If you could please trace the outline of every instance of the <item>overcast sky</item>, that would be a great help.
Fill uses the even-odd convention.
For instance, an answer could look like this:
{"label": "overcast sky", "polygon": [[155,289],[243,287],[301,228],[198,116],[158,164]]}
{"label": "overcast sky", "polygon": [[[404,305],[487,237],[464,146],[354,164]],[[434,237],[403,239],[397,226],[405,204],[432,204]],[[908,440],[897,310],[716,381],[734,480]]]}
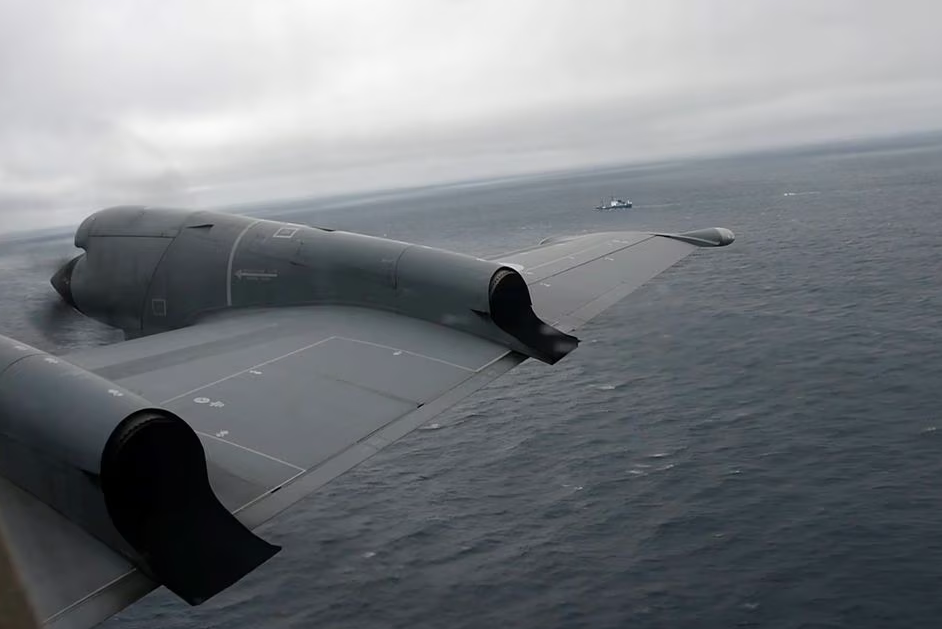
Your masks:
{"label": "overcast sky", "polygon": [[121,203],[208,205],[399,186],[615,162],[633,162],[823,140],[942,129],[942,3],[937,0],[404,0],[276,1],[62,0],[58,2],[0,0],[0,231],[73,222],[99,207]]}

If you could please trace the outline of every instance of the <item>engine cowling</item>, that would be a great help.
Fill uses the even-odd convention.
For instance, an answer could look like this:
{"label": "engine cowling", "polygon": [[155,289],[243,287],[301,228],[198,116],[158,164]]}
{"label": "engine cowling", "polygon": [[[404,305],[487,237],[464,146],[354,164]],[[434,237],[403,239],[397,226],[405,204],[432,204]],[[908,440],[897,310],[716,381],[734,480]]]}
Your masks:
{"label": "engine cowling", "polygon": [[221,504],[210,487],[205,456],[200,439],[188,424],[170,411],[155,406],[143,398],[73,364],[0,335],[0,473],[120,553],[189,603],[197,604],[223,590],[280,550],[252,534]]}
{"label": "engine cowling", "polygon": [[448,251],[381,238],[219,213],[145,208],[111,208],[91,216],[78,228],[75,243],[87,253],[68,264],[52,280],[64,298],[86,314],[122,329],[131,337],[173,329],[191,324],[205,314],[232,308],[333,304],[383,309],[431,321],[492,340],[551,364],[576,347],[578,341],[540,320],[533,311],[528,286],[517,271],[498,263]]}
{"label": "engine cowling", "polygon": [[518,271],[498,263],[426,247],[412,246],[404,251],[397,266],[397,309],[405,314],[434,321],[506,344],[525,354],[551,364],[558,361],[578,345],[577,339],[558,330],[540,320],[533,311],[529,290],[525,281]]}

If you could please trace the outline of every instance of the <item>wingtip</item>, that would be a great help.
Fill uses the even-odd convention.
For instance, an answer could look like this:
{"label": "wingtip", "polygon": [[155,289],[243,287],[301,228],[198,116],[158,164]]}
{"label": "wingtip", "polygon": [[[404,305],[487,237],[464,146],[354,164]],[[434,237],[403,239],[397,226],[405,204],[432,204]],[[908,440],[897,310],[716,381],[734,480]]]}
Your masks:
{"label": "wingtip", "polygon": [[667,233],[657,234],[657,235],[677,240],[701,247],[719,247],[726,246],[735,241],[735,235],[730,229],[719,227],[713,227],[704,229],[685,232],[679,234]]}

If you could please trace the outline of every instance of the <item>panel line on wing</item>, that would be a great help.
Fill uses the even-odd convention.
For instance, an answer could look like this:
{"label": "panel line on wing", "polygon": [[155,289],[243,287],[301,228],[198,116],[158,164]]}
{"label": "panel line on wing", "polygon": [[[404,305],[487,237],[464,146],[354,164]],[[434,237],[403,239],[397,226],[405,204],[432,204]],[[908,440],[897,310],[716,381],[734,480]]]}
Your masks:
{"label": "panel line on wing", "polygon": [[321,371],[313,371],[312,374],[329,381],[339,383],[389,399],[406,404],[414,406],[420,406],[422,401],[397,395],[390,392],[371,387],[358,382],[346,379]]}
{"label": "panel line on wing", "polygon": [[115,578],[70,604],[49,616],[49,617],[43,620],[43,625],[47,625],[67,613],[78,607],[114,585],[137,572],[137,569],[132,569]]}
{"label": "panel line on wing", "polygon": [[218,441],[246,451],[252,454],[258,455],[296,470],[302,472],[306,471],[306,469],[278,458],[235,442],[222,438],[212,434],[201,431],[194,431],[198,434]]}
{"label": "panel line on wing", "polygon": [[343,340],[389,350],[395,352],[400,352],[449,366],[472,373],[476,371],[475,369],[423,354],[400,348],[358,339],[337,336],[332,338],[339,340]]}
{"label": "panel line on wing", "polygon": [[538,244],[515,250],[503,252],[496,256],[490,256],[486,259],[497,261],[516,256],[521,256],[536,252],[544,252],[552,247],[556,247],[571,243],[571,240],[563,240],[545,244]]}
{"label": "panel line on wing", "polygon": [[511,353],[511,350],[508,350],[503,353],[480,367],[474,370],[475,373],[479,373],[487,369],[500,361]]}
{"label": "panel line on wing", "polygon": [[252,366],[206,384],[165,400],[159,404],[165,405],[202,390],[229,380],[235,377],[274,363],[340,337],[331,336],[292,351],[277,357]]}
{"label": "panel line on wing", "polygon": [[271,494],[276,492],[312,470],[303,469],[292,476],[286,479],[277,485],[272,487],[231,512],[235,515],[259,501],[264,499]]}
{"label": "panel line on wing", "polygon": [[552,260],[530,267],[525,267],[527,271],[531,271],[568,259],[570,259],[602,246],[609,244],[607,241],[603,243],[598,243],[577,251],[573,252]]}
{"label": "panel line on wing", "polygon": [[[599,260],[602,255],[596,257],[568,267],[557,272],[533,281],[544,281],[548,279],[553,278],[568,272]],[[650,236],[641,240],[633,242],[617,249],[609,251],[604,255],[612,255],[626,250],[646,242],[656,237],[657,236],[651,235]]]}

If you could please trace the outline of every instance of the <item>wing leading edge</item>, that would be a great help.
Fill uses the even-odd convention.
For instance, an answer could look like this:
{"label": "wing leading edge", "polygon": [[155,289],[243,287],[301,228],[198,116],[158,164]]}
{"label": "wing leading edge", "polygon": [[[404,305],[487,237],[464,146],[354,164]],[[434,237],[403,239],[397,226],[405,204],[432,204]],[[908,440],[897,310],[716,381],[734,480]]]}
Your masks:
{"label": "wing leading edge", "polygon": [[[66,356],[66,360],[104,377],[181,416],[198,433],[206,453],[212,486],[220,501],[244,524],[252,529],[426,422],[527,358],[497,343],[431,323],[387,312],[333,305],[238,311],[206,319],[191,327]],[[127,560],[25,492],[0,478],[1,518],[25,586],[47,627],[82,629],[101,622],[157,586]],[[700,246],[721,246],[726,233],[710,230],[689,235],[661,235],[631,232],[595,234],[544,242],[541,246],[496,258],[521,272],[529,286],[536,314],[568,332],[577,328]]]}

